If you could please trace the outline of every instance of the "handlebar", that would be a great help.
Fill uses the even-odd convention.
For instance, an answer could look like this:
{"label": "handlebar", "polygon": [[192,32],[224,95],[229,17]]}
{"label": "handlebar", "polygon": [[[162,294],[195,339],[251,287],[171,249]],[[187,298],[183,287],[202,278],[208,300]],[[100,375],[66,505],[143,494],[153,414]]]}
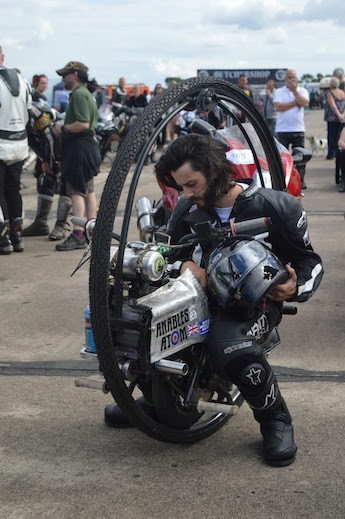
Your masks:
{"label": "handlebar", "polygon": [[[260,231],[267,232],[267,229],[271,223],[271,217],[261,217],[236,223],[232,222],[230,224],[230,228],[233,235],[251,233],[254,231]],[[259,235],[259,232],[254,233]]]}
{"label": "handlebar", "polygon": [[213,228],[209,221],[203,222],[195,225],[196,232],[186,235],[179,240],[178,245],[188,246],[206,241],[207,241],[211,238],[216,238],[225,239],[233,236],[244,235],[253,236],[261,234],[268,231],[271,221],[271,217],[262,217],[235,223],[231,222],[229,227]]}

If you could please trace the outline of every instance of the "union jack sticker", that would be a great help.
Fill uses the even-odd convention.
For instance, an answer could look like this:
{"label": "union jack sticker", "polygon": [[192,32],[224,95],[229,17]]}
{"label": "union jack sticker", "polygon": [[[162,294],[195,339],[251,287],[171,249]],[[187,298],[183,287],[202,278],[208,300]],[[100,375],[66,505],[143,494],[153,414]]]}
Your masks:
{"label": "union jack sticker", "polygon": [[199,325],[198,323],[188,324],[188,336],[190,336],[198,334],[200,330],[199,329]]}

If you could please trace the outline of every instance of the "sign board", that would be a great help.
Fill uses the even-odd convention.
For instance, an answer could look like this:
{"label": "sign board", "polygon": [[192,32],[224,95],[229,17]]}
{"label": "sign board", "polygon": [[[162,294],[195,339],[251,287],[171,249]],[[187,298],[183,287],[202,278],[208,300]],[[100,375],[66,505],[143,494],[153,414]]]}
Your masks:
{"label": "sign board", "polygon": [[279,69],[198,69],[196,74],[200,77],[205,77],[210,76],[219,79],[226,80],[233,84],[237,85],[239,76],[243,74],[247,76],[249,85],[264,85],[271,79],[278,83],[284,83],[286,69]]}

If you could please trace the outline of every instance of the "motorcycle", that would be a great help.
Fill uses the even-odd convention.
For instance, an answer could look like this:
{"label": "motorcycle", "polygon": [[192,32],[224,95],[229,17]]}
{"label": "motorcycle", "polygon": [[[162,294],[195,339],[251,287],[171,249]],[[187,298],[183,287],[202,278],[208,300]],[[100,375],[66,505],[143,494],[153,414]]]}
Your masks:
{"label": "motorcycle", "polygon": [[[188,269],[182,276],[174,278],[172,261],[176,251],[160,222],[162,215],[146,196],[136,199],[136,191],[145,160],[151,147],[166,124],[184,109],[207,112],[219,105],[236,123],[247,139],[262,186],[266,186],[263,175],[263,165],[270,178],[270,189],[286,190],[285,176],[279,151],[267,124],[250,100],[242,91],[225,81],[212,78],[192,78],[174,86],[147,107],[134,123],[113,164],[104,188],[96,221],[86,222],[85,229],[91,243],[90,288],[89,294],[92,331],[95,342],[100,370],[105,380],[101,383],[85,379],[76,381],[77,385],[100,389],[111,394],[136,428],[157,440],[176,443],[189,443],[201,440],[213,434],[226,424],[230,417],[235,415],[244,401],[239,389],[225,380],[216,372],[208,355],[207,337],[211,316],[208,300],[195,278]],[[201,228],[199,234],[188,237],[176,246],[181,247],[212,239],[216,246],[224,241],[243,238],[258,240],[267,235],[269,228],[263,218],[219,229]],[[251,124],[262,147],[265,164],[260,160],[246,130],[231,109],[233,105],[244,113]],[[150,397],[157,415],[156,420],[136,404],[136,397],[141,393]],[[266,354],[280,343],[278,330],[274,328],[263,347]],[[129,239],[134,204],[136,208],[136,220],[140,240]],[[295,307],[286,307],[283,313],[296,314]],[[121,219],[120,233],[114,231],[115,217],[117,225]],[[125,188],[124,210],[121,205]]]}
{"label": "motorcycle", "polygon": [[96,136],[99,143],[99,146],[101,157],[102,162],[110,151],[116,135],[118,134],[114,119],[114,115],[111,109],[108,105],[104,104],[99,107],[98,112],[98,125],[96,129]]}
{"label": "motorcycle", "polygon": [[[223,144],[228,159],[231,163],[237,180],[244,178],[253,178],[256,184],[268,188],[272,188],[272,182],[265,154],[260,141],[252,124],[248,122],[242,123],[241,127],[234,125],[221,130],[217,130],[209,123],[201,118],[189,116],[190,122],[183,134],[192,132],[212,136]],[[273,139],[279,153],[284,173],[287,190],[290,194],[299,198],[302,196],[301,191],[301,183],[299,174],[296,166],[305,164],[311,159],[312,155],[310,151],[304,148],[296,147],[291,155],[287,149],[275,138]],[[178,191],[160,184],[162,192],[162,200],[152,210],[154,215],[162,205],[171,213],[174,209],[180,195]],[[244,129],[245,134],[241,133]]]}

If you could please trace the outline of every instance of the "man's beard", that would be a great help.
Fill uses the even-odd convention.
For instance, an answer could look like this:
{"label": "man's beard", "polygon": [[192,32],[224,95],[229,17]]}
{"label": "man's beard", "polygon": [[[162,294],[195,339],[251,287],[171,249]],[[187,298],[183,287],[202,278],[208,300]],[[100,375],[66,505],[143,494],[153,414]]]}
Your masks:
{"label": "man's beard", "polygon": [[216,179],[212,179],[208,184],[202,197],[198,198],[199,197],[192,198],[193,202],[195,202],[198,206],[203,207],[208,206],[212,206],[216,205],[217,200],[226,193],[222,192]]}

